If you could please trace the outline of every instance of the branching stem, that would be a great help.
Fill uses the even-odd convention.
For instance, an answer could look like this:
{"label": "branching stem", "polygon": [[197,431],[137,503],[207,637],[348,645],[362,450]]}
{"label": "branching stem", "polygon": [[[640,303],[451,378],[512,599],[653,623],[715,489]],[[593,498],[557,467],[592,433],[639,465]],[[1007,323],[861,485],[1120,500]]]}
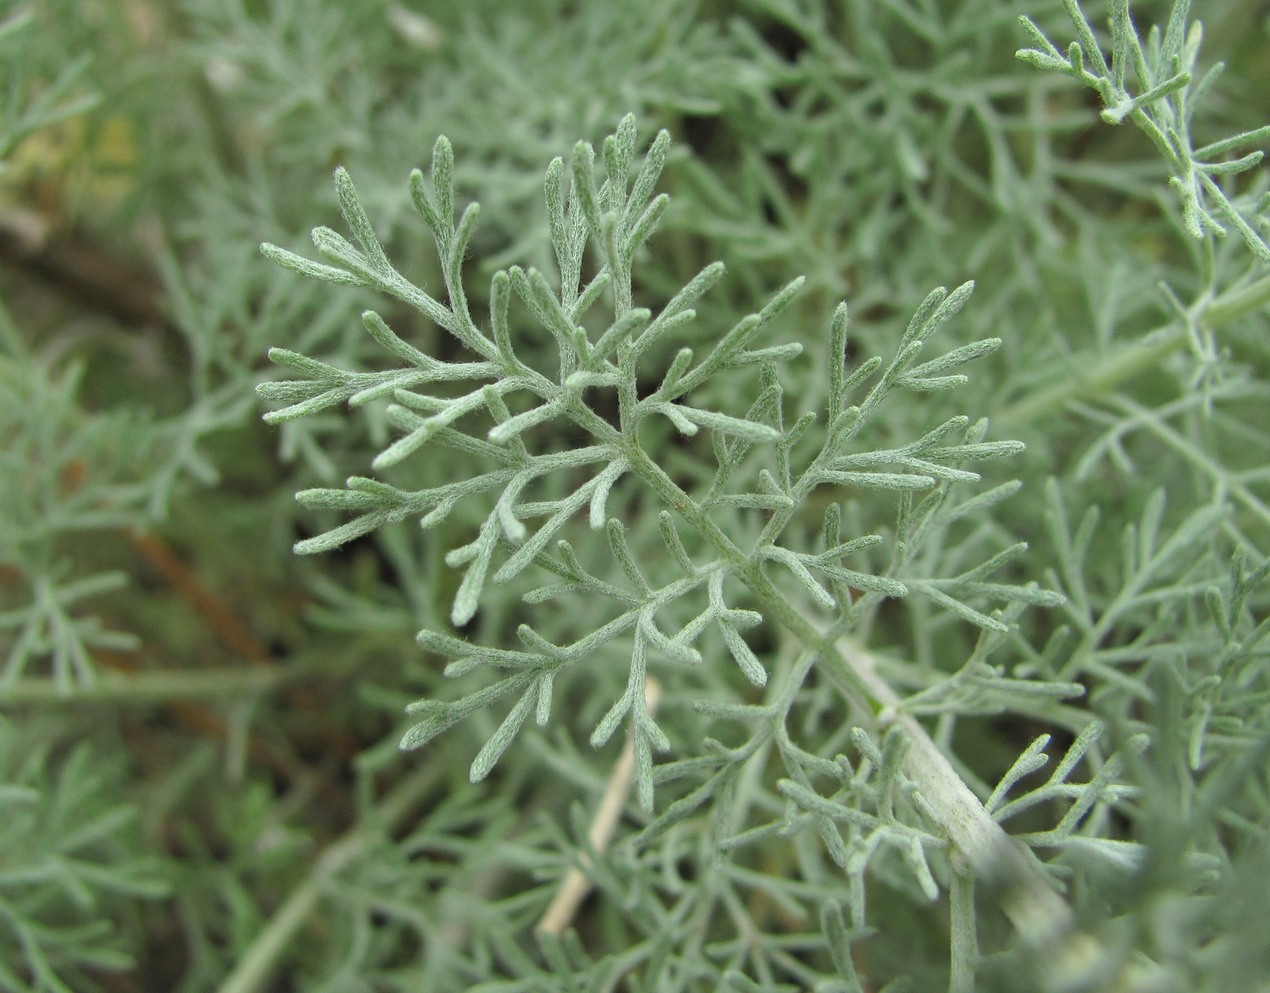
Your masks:
{"label": "branching stem", "polygon": [[[1164,358],[1183,347],[1190,338],[1185,324],[1175,321],[1143,336],[1142,340],[1111,356],[1092,369],[1078,362],[1072,363],[1067,378],[1003,410],[993,418],[994,423],[1010,426],[1025,422],[1038,422],[1062,411],[1073,401],[1086,400],[1113,393],[1121,384],[1144,372],[1157,369]],[[1213,330],[1270,304],[1270,276],[1265,276],[1248,285],[1226,292],[1209,303],[1200,316],[1203,323]]]}
{"label": "branching stem", "polygon": [[[594,816],[588,838],[591,849],[599,855],[607,848],[615,832],[630,790],[635,762],[633,737],[628,738],[610,776],[604,794]],[[573,867],[568,870],[552,902],[537,925],[537,930],[559,936],[568,927],[591,888],[591,884],[583,868]],[[654,714],[661,695],[660,683],[649,677],[645,684],[645,701],[650,717]]]}
{"label": "branching stem", "polygon": [[877,672],[871,656],[844,638],[833,642],[775,587],[757,562],[749,557],[636,445],[627,453],[634,472],[646,481],[724,557],[763,607],[763,612],[820,657],[819,668],[853,704],[876,717],[881,727],[900,726],[912,743],[905,760],[905,772],[931,804],[948,839],[978,880],[997,890],[1003,910],[1024,939],[1034,947],[1054,950],[1054,954],[1075,959],[1063,968],[1085,969],[1091,952],[1081,950],[1092,940],[1074,932],[1072,912],[1039,861],[996,823],[919,722],[900,710],[901,698]]}
{"label": "branching stem", "polygon": [[316,862],[307,878],[288,896],[250,946],[233,971],[219,987],[217,993],[253,993],[263,990],[280,957],[291,944],[296,934],[313,912],[326,889],[337,876],[385,835],[399,830],[406,818],[421,800],[436,788],[436,780],[446,771],[442,765],[428,764],[404,781],[376,807],[371,817],[365,817],[339,840],[326,849]]}
{"label": "branching stem", "polygon": [[179,698],[241,697],[245,694],[267,692],[299,674],[297,670],[280,668],[265,670],[240,667],[224,667],[191,671],[168,670],[139,672],[130,674],[101,673],[93,684],[67,687],[52,679],[18,679],[0,689],[0,703],[8,705],[71,703],[75,704],[96,703],[147,705]]}
{"label": "branching stem", "polygon": [[873,658],[862,648],[843,638],[838,644],[842,656],[885,709],[878,715],[881,727],[899,726],[910,742],[903,770],[932,808],[954,850],[954,858],[965,863],[977,883],[995,896],[1004,914],[1028,945],[1040,953],[1045,968],[1043,989],[1055,991],[1088,988],[1089,977],[1103,974],[1110,967],[1116,978],[1105,988],[1111,993],[1138,993],[1163,988],[1161,968],[1148,961],[1136,961],[1119,970],[1115,965],[1115,952],[1075,926],[1075,917],[1042,864],[1027,848],[1007,834],[968,787],[921,724],[900,709],[902,700],[877,672]]}

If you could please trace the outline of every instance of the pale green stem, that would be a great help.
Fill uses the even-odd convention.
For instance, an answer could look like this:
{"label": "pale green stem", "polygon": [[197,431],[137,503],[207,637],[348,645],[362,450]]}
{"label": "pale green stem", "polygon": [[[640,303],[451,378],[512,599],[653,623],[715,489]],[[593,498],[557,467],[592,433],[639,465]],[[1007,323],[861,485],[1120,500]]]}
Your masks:
{"label": "pale green stem", "polygon": [[[877,719],[881,728],[899,727],[911,744],[902,769],[928,803],[951,845],[954,863],[963,863],[977,882],[983,885],[1027,944],[1037,952],[1044,967],[1041,989],[1048,991],[1085,989],[1090,976],[1101,975],[1110,966],[1115,971],[1115,951],[1076,927],[1073,914],[1040,861],[1023,844],[1007,834],[968,787],[919,721],[901,710],[902,700],[879,674],[870,653],[844,638],[834,659],[845,659],[883,708]],[[1143,960],[1125,965],[1105,989],[1110,993],[1141,993],[1160,988],[1161,972],[1156,964]],[[955,966],[967,950],[955,950]]]}
{"label": "pale green stem", "polygon": [[278,959],[313,912],[327,888],[336,877],[368,849],[396,830],[424,796],[435,786],[436,781],[445,770],[443,766],[429,763],[397,787],[363,820],[325,850],[315,863],[308,877],[286,898],[216,993],[255,993],[264,989]]}
{"label": "pale green stem", "polygon": [[1163,442],[1171,447],[1210,478],[1214,485],[1216,494],[1221,495],[1225,490],[1250,512],[1260,518],[1263,524],[1270,525],[1270,507],[1263,501],[1236,475],[1229,472],[1202,449],[1172,428],[1163,420],[1144,418],[1141,423],[1144,428],[1156,434]]}
{"label": "pale green stem", "polygon": [[993,819],[917,719],[903,712],[901,698],[877,672],[874,660],[865,650],[845,640],[839,642],[839,651],[882,708],[879,718],[880,727],[899,727],[911,743],[903,769],[935,813],[954,850],[978,879],[986,881],[997,891],[1006,916],[1029,944],[1039,948],[1067,937],[1073,926],[1073,916],[1040,862]]}
{"label": "pale green stem", "polygon": [[[1074,362],[1067,378],[1005,409],[993,417],[994,424],[1008,426],[1042,420],[1062,411],[1073,401],[1086,400],[1114,392],[1120,384],[1143,372],[1157,368],[1164,358],[1183,347],[1189,338],[1185,325],[1174,322],[1144,336],[1142,343],[1132,345],[1090,369]],[[1214,330],[1270,304],[1270,276],[1265,276],[1240,289],[1227,292],[1210,303],[1201,314],[1202,323]]]}
{"label": "pale green stem", "polygon": [[1084,949],[1085,937],[1074,932],[1074,916],[1040,862],[993,819],[916,718],[901,711],[901,698],[877,672],[872,657],[846,639],[833,640],[802,614],[772,583],[760,566],[743,553],[638,446],[629,445],[627,455],[633,469],[733,565],[736,574],[762,604],[764,612],[819,656],[819,668],[850,701],[877,716],[880,727],[899,726],[910,741],[904,771],[930,804],[949,842],[979,880],[986,882],[997,893],[1004,912],[1029,945],[1049,950],[1051,960],[1074,957],[1076,964],[1064,963],[1064,969],[1087,967],[1092,953]]}
{"label": "pale green stem", "polygon": [[0,687],[0,704],[89,704],[96,703],[148,705],[170,699],[193,698],[198,699],[259,693],[273,689],[295,674],[286,668],[226,668],[185,671],[147,671],[130,674],[101,673],[91,685],[66,685],[52,679],[18,679]]}
{"label": "pale green stem", "polygon": [[951,964],[950,993],[975,993],[975,976],[979,954],[978,949],[974,900],[974,875],[954,863],[950,881]]}

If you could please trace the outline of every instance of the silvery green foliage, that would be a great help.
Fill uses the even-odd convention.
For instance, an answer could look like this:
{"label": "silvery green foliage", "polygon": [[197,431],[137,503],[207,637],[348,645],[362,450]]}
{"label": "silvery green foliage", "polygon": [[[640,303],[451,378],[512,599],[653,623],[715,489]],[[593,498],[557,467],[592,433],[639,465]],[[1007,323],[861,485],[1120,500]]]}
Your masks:
{"label": "silvery green foliage", "polygon": [[1040,68],[1065,72],[1098,92],[1105,106],[1100,116],[1108,125],[1131,121],[1149,136],[1173,172],[1169,182],[1180,200],[1186,229],[1197,241],[1207,233],[1225,236],[1225,223],[1233,226],[1249,249],[1261,260],[1270,263],[1270,245],[1254,227],[1270,205],[1270,198],[1232,200],[1217,178],[1249,171],[1261,161],[1265,153],[1257,148],[1235,159],[1223,158],[1236,150],[1263,142],[1270,136],[1270,124],[1195,148],[1191,135],[1192,115],[1225,66],[1219,62],[1198,76],[1197,62],[1203,31],[1199,22],[1188,22],[1191,0],[1174,0],[1164,32],[1152,25],[1144,44],[1131,20],[1128,0],[1113,0],[1110,19],[1111,57],[1106,56],[1078,0],[1065,0],[1064,6],[1078,36],[1063,54],[1027,16],[1019,19],[1037,47],[1019,50],[1018,57]]}
{"label": "silvery green foliage", "polygon": [[[368,286],[407,304],[451,335],[467,355],[444,360],[421,353],[371,310],[362,317],[366,330],[398,363],[383,372],[352,372],[276,347],[270,356],[304,378],[264,383],[261,395],[287,405],[266,417],[280,423],[345,403],[355,408],[388,399],[387,418],[399,433],[371,463],[381,473],[436,449],[461,453],[462,460],[434,460],[464,474],[412,490],[373,477],[352,477],[345,489],[306,490],[298,498],[308,507],[353,513],[354,518],[296,546],[299,552],[327,551],[391,522],[411,519],[450,543],[445,563],[462,572],[448,618],[460,628],[476,618],[485,590],[535,571],[543,584],[525,588],[521,600],[535,611],[559,601],[585,604],[576,615],[597,623],[553,642],[528,621],[518,625],[519,647],[478,644],[441,629],[420,632],[420,645],[448,659],[447,676],[487,672],[480,687],[452,701],[427,699],[409,708],[420,718],[401,743],[413,749],[505,697],[513,703],[471,763],[472,781],[487,777],[529,718],[548,723],[557,679],[575,669],[621,660],[628,679],[588,733],[597,748],[630,724],[640,805],[652,811],[655,783],[683,781],[689,789],[644,827],[639,843],[650,845],[711,799],[718,817],[738,830],[723,849],[813,824],[851,883],[852,918],[863,927],[865,873],[881,850],[896,851],[922,899],[940,894],[927,852],[946,858],[950,840],[982,849],[1005,843],[983,811],[977,841],[950,823],[973,796],[961,785],[933,786],[904,772],[911,728],[893,728],[879,748],[862,729],[852,732],[858,767],[826,742],[800,746],[788,726],[810,674],[825,675],[867,720],[895,699],[860,675],[839,641],[886,598],[918,597],[980,629],[988,640],[966,667],[979,683],[978,701],[1070,697],[1083,691],[1074,683],[1010,678],[984,661],[1021,607],[1061,603],[1057,595],[998,577],[1027,547],[1015,542],[938,577],[913,566],[929,543],[1015,492],[1013,483],[973,493],[974,463],[1018,454],[1018,442],[986,440],[986,423],[957,415],[929,425],[911,440],[877,444],[873,417],[888,404],[965,385],[964,365],[991,353],[1000,342],[990,338],[929,355],[931,340],[970,298],[971,284],[931,292],[912,315],[891,356],[847,362],[847,307],[839,306],[827,331],[829,361],[822,411],[788,412],[779,369],[799,356],[801,345],[769,340],[802,281],[788,284],[763,308],[710,339],[693,327],[709,321],[708,291],[725,275],[722,263],[709,264],[655,312],[636,306],[633,270],[669,199],[653,192],[671,141],[663,130],[638,162],[635,123],[629,115],[603,146],[603,181],[592,145],[579,142],[568,168],[559,158],[548,167],[544,192],[559,277],[513,267],[492,276],[488,327],[470,313],[461,270],[479,207],[455,211],[451,146],[437,140],[430,186],[418,171],[410,179],[414,205],[434,237],[446,286],[445,303],[406,279],[389,261],[345,171],[335,174],[341,209],[356,244],[325,227],[314,231],[320,264],[268,244],[264,254],[297,273],[341,285]],[[746,703],[740,684],[733,700],[701,701],[700,716],[751,727],[748,741],[731,749],[708,737],[703,752],[654,767],[653,754],[676,750],[648,706],[645,689],[654,672],[732,664],[753,688],[766,687],[775,659],[748,640],[758,628],[795,650],[760,706]],[[778,788],[789,808],[783,824],[750,826],[727,799],[741,770],[774,745],[789,776]],[[837,494],[868,495],[895,508],[896,537],[846,528]],[[520,335],[553,343],[550,368],[534,368],[520,358]],[[465,541],[440,526],[461,506],[481,508]],[[584,560],[572,529],[584,523],[605,541],[587,541]],[[827,775],[850,792],[821,797],[814,783]],[[930,772],[934,754],[929,743],[916,750],[916,769]],[[808,504],[826,492],[815,528],[808,528]],[[1025,859],[1026,886],[1049,887]],[[617,501],[634,517],[629,523],[608,510]]]}
{"label": "silvery green foliage", "polygon": [[[8,274],[0,388],[2,431],[0,762],[0,981],[18,989],[347,990],[609,991],[1214,991],[1261,989],[1270,970],[1266,877],[1268,447],[1264,251],[1264,11],[1216,0],[1201,11],[1232,72],[1208,72],[1185,4],[1126,5],[980,0],[641,0],[631,3],[186,0],[177,17],[160,4],[46,0],[16,8],[0,28],[6,96],[0,150],[19,150],[3,181],[6,231],[35,153],[126,151],[111,179],[134,184],[118,211],[76,198],[70,214],[108,255],[148,261],[162,278],[154,328],[46,314]],[[232,638],[136,555],[128,528],[152,528],[260,642]],[[311,263],[290,239],[322,212],[334,164],[346,217]],[[572,869],[593,887],[561,936],[536,931]],[[552,165],[545,204],[540,170],[579,135],[595,138],[628,110],[650,125]],[[281,345],[270,429],[253,422],[265,342]],[[291,248],[283,263],[322,278],[301,280],[258,257],[261,238]],[[436,178],[399,182],[440,132]],[[595,841],[593,818],[616,797],[622,812],[610,844]],[[610,787],[638,748],[640,804]],[[93,102],[101,109],[43,136],[31,129]],[[928,301],[930,285],[978,283]]]}
{"label": "silvery green foliage", "polygon": [[[67,692],[76,684],[91,684],[98,676],[90,655],[94,649],[128,649],[138,644],[132,635],[107,629],[98,618],[83,615],[84,602],[125,585],[127,577],[116,571],[78,575],[71,547],[74,537],[89,531],[124,526],[141,519],[151,488],[141,480],[140,462],[153,443],[142,420],[126,414],[83,421],[76,394],[82,370],[70,370],[57,377],[28,355],[0,358],[0,429],[16,441],[0,455],[0,496],[6,509],[0,528],[0,562],[22,579],[21,592],[0,597],[0,685],[12,686],[22,677],[49,667],[58,686]],[[8,327],[8,315],[0,311],[0,323]]]}
{"label": "silvery green foliage", "polygon": [[[579,143],[568,168],[557,158],[547,170],[546,199],[559,280],[515,267],[493,275],[489,328],[480,327],[468,309],[461,268],[479,209],[472,203],[456,219],[450,146],[443,137],[434,150],[431,192],[420,172],[410,180],[414,203],[435,238],[449,299],[443,303],[404,278],[389,262],[345,172],[335,176],[341,207],[357,245],[324,227],[313,233],[324,264],[266,245],[265,254],[298,273],[344,285],[370,286],[409,304],[454,336],[471,359],[446,362],[427,356],[396,335],[375,311],[364,314],[365,329],[401,364],[383,372],[347,372],[278,347],[273,360],[306,377],[262,385],[262,396],[289,404],[266,419],[281,422],[345,402],[354,407],[389,397],[388,419],[401,434],[371,464],[383,471],[432,447],[459,450],[473,474],[410,491],[371,477],[353,477],[345,490],[307,490],[298,496],[306,506],[354,512],[353,520],[297,545],[297,552],[327,551],[389,522],[410,518],[435,529],[463,502],[482,500],[487,510],[474,537],[448,551],[446,562],[463,573],[449,617],[459,627],[473,620],[485,585],[509,582],[534,566],[550,581],[524,595],[530,604],[578,596],[612,601],[613,617],[567,644],[552,644],[527,623],[519,629],[521,648],[475,646],[447,632],[423,631],[423,646],[451,658],[452,675],[485,665],[497,678],[481,690],[454,703],[422,702],[414,710],[424,716],[402,743],[417,748],[473,711],[507,695],[518,700],[472,765],[472,779],[484,779],[529,714],[545,724],[558,671],[617,650],[629,658],[629,684],[591,733],[592,744],[603,744],[628,716],[635,722],[641,799],[652,805],[651,754],[670,745],[642,703],[650,661],[700,665],[702,637],[713,631],[751,684],[762,687],[768,671],[741,633],[766,621],[784,625],[812,651],[829,651],[813,617],[842,634],[850,624],[854,602],[918,594],[986,629],[1006,629],[978,605],[1008,602],[1057,603],[1053,595],[995,580],[995,574],[1025,546],[1009,547],[952,577],[905,582],[905,564],[948,508],[948,487],[979,479],[967,465],[1017,453],[1017,442],[983,440],[984,425],[954,416],[906,443],[876,447],[868,433],[873,414],[900,396],[954,388],[968,381],[960,368],[1000,344],[991,338],[918,360],[937,331],[961,309],[972,287],[933,291],[915,312],[892,357],[846,366],[846,305],[839,308],[831,327],[826,409],[788,418],[778,368],[801,352],[800,344],[766,341],[802,281],[791,282],[767,306],[721,333],[700,358],[692,347],[674,347],[684,325],[709,319],[708,290],[725,275],[721,262],[707,266],[656,313],[635,306],[632,270],[669,201],[654,190],[671,138],[660,132],[639,164],[634,120],[629,116],[603,145],[604,181],[598,181],[593,147]],[[831,502],[819,546],[803,549],[795,522],[814,491],[876,491],[901,505],[904,542],[881,571],[852,568],[851,557],[884,541],[880,534],[841,534],[838,507]],[[707,435],[714,469],[694,486],[674,480],[642,443],[647,426],[663,419],[684,439]],[[643,514],[658,517],[663,548],[635,550],[607,506],[615,486],[644,486]],[[583,563],[564,534],[575,518],[608,537],[608,555]],[[520,359],[515,338],[547,334],[555,344],[554,369],[534,369]],[[729,410],[703,404],[696,397],[724,376],[751,393]],[[529,498],[557,475],[567,480],[553,499]],[[599,264],[583,277],[588,244]],[[914,506],[913,493],[934,495]]]}
{"label": "silvery green foliage", "polygon": [[95,971],[126,969],[135,963],[127,948],[135,938],[130,903],[143,899],[150,900],[168,893],[159,860],[141,853],[136,826],[138,811],[120,796],[121,770],[96,758],[87,744],[60,758],[23,742],[20,730],[6,718],[0,717],[0,846],[4,853],[0,868],[0,991],[19,993],[87,988]]}
{"label": "silvery green foliage", "polygon": [[[990,440],[988,422],[950,411],[974,361],[990,358],[1003,342],[989,337],[939,351],[935,334],[962,311],[972,285],[931,292],[881,355],[862,359],[848,345],[845,303],[825,329],[791,332],[801,279],[731,326],[712,326],[710,298],[725,283],[722,263],[709,264],[678,286],[641,284],[651,234],[674,211],[654,190],[671,142],[662,131],[643,154],[630,116],[597,152],[585,141],[546,171],[546,219],[555,272],[511,266],[489,280],[487,317],[473,314],[462,272],[479,207],[459,208],[450,143],[437,140],[430,178],[411,176],[412,202],[435,242],[444,294],[424,290],[391,263],[346,172],[336,172],[337,196],[353,242],[325,227],[313,232],[321,263],[266,244],[265,254],[303,276],[383,293],[450,339],[397,330],[373,310],[362,316],[366,332],[394,361],[382,371],[352,371],[281,348],[270,355],[299,376],[261,386],[277,424],[347,404],[392,425],[368,476],[298,495],[305,506],[344,518],[296,549],[325,552],[398,521],[418,522],[455,572],[448,621],[418,635],[462,689],[415,703],[403,746],[416,749],[465,721],[481,729],[469,778],[486,779],[530,721],[547,726],[559,695],[582,701],[554,748],[578,734],[597,748],[629,726],[642,829],[611,856],[591,852],[579,811],[568,834],[529,843],[523,856],[548,880],[564,869],[545,852],[575,853],[627,932],[643,983],[681,983],[698,934],[763,934],[770,924],[747,913],[765,876],[755,865],[780,850],[789,914],[820,907],[820,929],[806,939],[830,973],[782,952],[779,937],[713,945],[712,968],[734,989],[773,988],[781,975],[804,987],[860,989],[849,948],[876,918],[871,891],[880,884],[919,905],[948,896],[951,988],[971,990],[981,969],[978,932],[986,900],[1001,906],[1038,969],[1031,981],[1061,989],[1113,976],[1128,990],[1162,983],[1160,939],[1142,943],[1154,958],[1121,962],[1115,949],[1083,934],[1044,868],[1123,880],[1146,873],[1159,848],[1116,836],[1116,817],[1135,816],[1158,751],[1119,693],[1107,693],[1103,721],[1070,703],[1142,651],[1165,683],[1185,687],[1190,764],[1219,786],[1239,779],[1232,749],[1257,745],[1259,731],[1239,736],[1219,677],[1190,682],[1192,645],[1168,644],[1172,618],[1207,595],[1216,665],[1258,692],[1247,604],[1264,574],[1237,555],[1227,583],[1213,570],[1222,510],[1203,507],[1162,535],[1162,497],[1125,531],[1123,569],[1101,598],[1085,585],[1092,518],[1072,537],[1056,483],[1043,516],[1062,568],[1048,582],[1068,597],[1019,581],[1027,547],[1001,526],[1019,482],[980,485],[980,462],[1020,454],[1018,442]],[[1189,234],[1212,240],[1224,216],[1259,257],[1250,204],[1228,198],[1208,177],[1254,166],[1255,155],[1224,169],[1196,162],[1260,137],[1256,131],[1194,153],[1181,137],[1189,68],[1133,99],[1117,66],[1138,50],[1140,79],[1161,75],[1186,15],[1176,11],[1166,41],[1140,46],[1120,7],[1112,15],[1118,53],[1099,92],[1154,135],[1175,165]],[[1044,380],[1004,413],[1009,424],[1105,391],[1190,341],[1201,361],[1213,361],[1213,326],[1254,310],[1265,293],[1257,282],[1174,306],[1184,316],[1137,347],[1098,339],[1090,382]],[[584,989],[635,974],[611,955],[593,958],[574,939],[541,938],[537,960],[506,939],[473,937],[466,967],[475,980],[495,961],[510,980],[486,979],[479,989],[552,988],[567,977]],[[967,785],[916,716],[950,733],[958,721],[1009,714],[1047,721],[1068,736],[1057,751],[1046,733],[1023,750],[996,784]],[[1074,409],[1109,426],[1085,457],[1126,463],[1125,434],[1154,432],[1191,457],[1172,430],[1204,407],[1257,393],[1231,379],[1157,411]],[[911,620],[912,651],[926,672],[859,649],[884,612]],[[1197,886],[1219,873],[1220,844],[1181,845],[1176,878]],[[1035,648],[1021,635],[1026,608],[1061,606],[1071,624]],[[1207,469],[1257,516],[1264,507],[1230,467]],[[673,717],[657,717],[645,695],[654,674],[681,704]],[[813,41],[825,27],[781,6],[773,14]],[[748,180],[771,197],[777,177],[747,156]],[[689,916],[700,926],[666,944],[665,931]],[[566,750],[551,767],[575,777],[580,758]],[[669,867],[686,857],[698,875],[689,887]],[[1103,645],[1111,632],[1138,628],[1138,641]],[[820,382],[806,375],[804,348],[825,368]]]}

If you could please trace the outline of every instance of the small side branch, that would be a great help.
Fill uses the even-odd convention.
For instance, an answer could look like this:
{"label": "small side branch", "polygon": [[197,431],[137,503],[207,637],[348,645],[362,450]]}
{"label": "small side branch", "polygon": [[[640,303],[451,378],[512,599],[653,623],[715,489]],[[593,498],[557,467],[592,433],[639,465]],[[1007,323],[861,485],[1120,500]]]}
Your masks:
{"label": "small side branch", "polygon": [[[1046,990],[1083,989],[1089,978],[1111,967],[1116,979],[1104,989],[1118,993],[1139,993],[1162,988],[1160,966],[1145,960],[1136,960],[1117,968],[1115,961],[1116,951],[1077,927],[1073,912],[1040,861],[1020,842],[1009,835],[993,818],[917,719],[903,712],[901,699],[878,672],[871,654],[845,638],[837,643],[838,650],[881,708],[877,718],[880,729],[898,725],[911,743],[904,762],[904,771],[930,805],[953,848],[955,858],[963,861],[979,888],[991,893],[1020,936],[1046,962]],[[964,971],[966,949],[958,949],[958,964]],[[953,895],[964,900],[968,894],[964,890]]]}
{"label": "small side branch", "polygon": [[[608,781],[607,787],[594,816],[588,836],[590,848],[598,854],[605,850],[613,837],[629,794],[634,770],[634,744],[632,736],[627,741]],[[575,867],[568,870],[552,902],[537,925],[536,930],[560,936],[571,923],[579,907],[591,890],[592,885],[583,868]],[[645,700],[649,715],[654,714],[661,694],[660,684],[650,677],[645,682]]]}

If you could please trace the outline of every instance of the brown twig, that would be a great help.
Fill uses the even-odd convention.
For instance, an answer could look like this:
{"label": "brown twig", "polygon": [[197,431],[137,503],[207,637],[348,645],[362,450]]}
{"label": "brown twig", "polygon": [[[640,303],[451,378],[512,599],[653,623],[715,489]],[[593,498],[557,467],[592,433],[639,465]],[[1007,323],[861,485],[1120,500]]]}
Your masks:
{"label": "brown twig", "polygon": [[[204,584],[200,577],[182,561],[162,539],[155,534],[129,530],[128,539],[141,555],[204,619],[225,645],[253,666],[270,667],[276,664],[268,648],[255,636],[226,602]],[[343,730],[327,728],[323,739],[336,748],[345,760],[351,759],[362,748],[357,739]],[[291,688],[290,697],[295,706],[302,711],[317,714],[323,709],[322,701],[314,693],[298,688]]]}
{"label": "brown twig", "polygon": [[72,300],[94,313],[105,314],[124,324],[172,329],[171,321],[160,305],[161,287],[153,276],[141,270],[123,264],[81,236],[52,232],[38,213],[8,207],[0,211],[0,259],[15,269],[21,270],[49,285],[64,299]]}
{"label": "brown twig", "polygon": [[131,529],[126,533],[130,542],[146,561],[153,568],[183,597],[187,600],[216,633],[225,645],[256,667],[272,665],[270,653],[221,598],[208,589],[198,576],[156,535]]}

